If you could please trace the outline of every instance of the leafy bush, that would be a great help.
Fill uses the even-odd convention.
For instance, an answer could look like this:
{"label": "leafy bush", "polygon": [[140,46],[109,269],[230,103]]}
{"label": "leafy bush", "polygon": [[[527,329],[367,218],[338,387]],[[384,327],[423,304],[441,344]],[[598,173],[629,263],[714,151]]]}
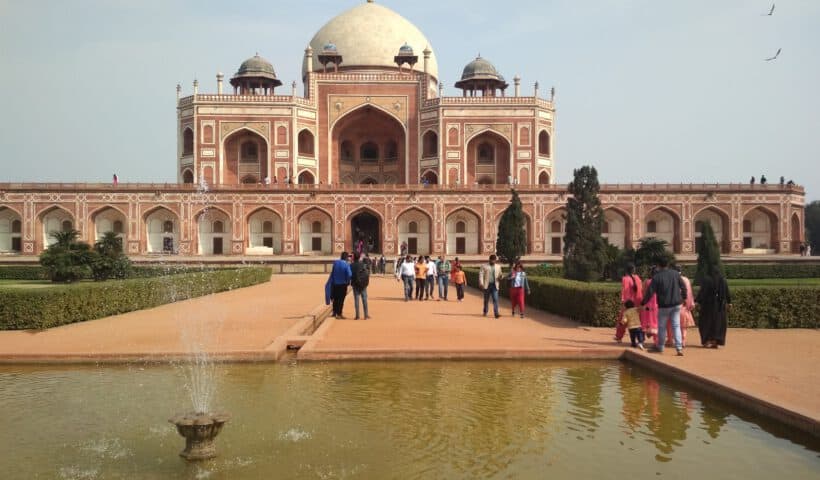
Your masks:
{"label": "leafy bush", "polygon": [[93,254],[91,246],[84,242],[78,241],[79,231],[73,229],[65,231],[53,232],[51,236],[56,242],[49,246],[40,256],[40,264],[47,269],[49,278],[54,282],[61,282],[70,283],[87,277],[90,271],[90,265]]}
{"label": "leafy bush", "polygon": [[0,266],[0,279],[7,280],[43,280],[48,279],[48,272],[44,267],[40,266],[27,265],[23,266]]}
{"label": "leafy bush", "polygon": [[[730,327],[755,328],[820,328],[820,286],[744,286],[730,287],[734,307],[728,317]],[[566,317],[593,326],[614,327],[620,305],[620,285],[616,283],[587,283],[562,279],[530,276],[529,281],[532,292],[526,299],[527,304],[535,308]],[[478,284],[478,272],[474,269],[466,269],[467,283],[475,288]],[[507,282],[501,282],[500,295],[508,297]]]}
{"label": "leafy bush", "polygon": [[270,267],[251,267],[247,268],[224,269],[151,278],[141,278],[118,281],[83,283],[43,289],[0,289],[0,329],[42,329],[144,309],[209,294],[263,283],[270,280],[271,272]]}
{"label": "leafy bush", "polygon": [[106,232],[101,239],[96,242],[94,246],[94,255],[91,257],[90,266],[94,280],[103,281],[110,278],[123,279],[128,277],[131,266],[131,261],[123,252],[121,239],[113,232]]}

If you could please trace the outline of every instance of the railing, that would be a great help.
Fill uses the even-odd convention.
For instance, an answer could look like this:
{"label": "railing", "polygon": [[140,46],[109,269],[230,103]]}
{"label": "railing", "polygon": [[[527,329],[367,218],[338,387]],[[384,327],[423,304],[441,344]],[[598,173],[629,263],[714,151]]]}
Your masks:
{"label": "railing", "polygon": [[313,106],[311,100],[301,97],[286,95],[238,95],[224,94],[220,95],[216,94],[198,94],[178,99],[178,104],[179,108],[191,106],[195,103],[230,103],[253,104],[279,104],[283,105],[290,104],[297,104],[307,106]]}
{"label": "railing", "polygon": [[442,97],[424,100],[423,107],[429,107],[443,105],[517,105],[536,106],[551,110],[553,107],[553,103],[547,100],[532,96],[492,97],[465,97],[452,96],[448,97]]}
{"label": "railing", "polygon": [[[260,184],[210,185],[207,190],[214,192],[246,191],[265,192],[275,191],[279,192],[296,190],[334,192],[369,192],[373,191],[392,192],[410,192],[417,193],[432,191],[445,193],[450,191],[459,192],[479,191],[484,192],[508,192],[512,186],[506,184],[458,185],[386,184],[309,184],[299,185],[279,183],[268,185]],[[805,195],[805,190],[801,185],[759,184],[751,185],[747,183],[711,184],[692,184],[655,183],[651,184],[601,184],[601,194],[633,192],[683,193],[690,192],[700,192],[707,195],[724,192],[749,193],[776,192]],[[162,183],[120,183],[116,185],[109,183],[58,183],[8,182],[0,184],[0,194],[17,191],[81,191],[176,192],[194,192],[200,187],[196,184]],[[516,190],[523,193],[539,192],[560,194],[567,192],[567,184],[551,184],[549,185],[513,185]]]}

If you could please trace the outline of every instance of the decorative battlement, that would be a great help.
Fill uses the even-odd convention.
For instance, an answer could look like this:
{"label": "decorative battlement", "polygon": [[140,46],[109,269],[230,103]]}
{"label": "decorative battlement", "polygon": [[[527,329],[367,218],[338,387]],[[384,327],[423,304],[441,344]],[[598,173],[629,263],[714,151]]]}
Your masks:
{"label": "decorative battlement", "polygon": [[266,105],[281,104],[297,104],[307,106],[312,106],[312,102],[308,99],[286,95],[240,95],[199,94],[181,98],[178,103],[179,108],[189,107],[196,103],[240,104],[261,104]]}

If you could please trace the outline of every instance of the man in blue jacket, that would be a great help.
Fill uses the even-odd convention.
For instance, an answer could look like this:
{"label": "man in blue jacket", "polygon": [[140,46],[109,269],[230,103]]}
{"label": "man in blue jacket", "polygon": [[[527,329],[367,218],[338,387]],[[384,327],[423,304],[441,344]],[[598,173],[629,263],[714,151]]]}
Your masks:
{"label": "man in blue jacket", "polygon": [[646,305],[653,295],[657,295],[658,311],[658,335],[655,352],[663,352],[666,339],[667,323],[671,323],[672,332],[670,332],[674,339],[675,346],[678,356],[683,356],[682,336],[680,326],[680,312],[682,303],[686,300],[687,290],[681,276],[676,270],[668,268],[668,260],[663,258],[658,261],[659,270],[652,278],[650,285],[643,298],[642,305]]}
{"label": "man in blue jacket", "polygon": [[348,252],[342,252],[340,259],[334,261],[332,270],[328,279],[333,307],[333,314],[336,319],[344,319],[342,312],[348,286],[351,282],[352,274],[351,268],[348,260],[349,256]]}

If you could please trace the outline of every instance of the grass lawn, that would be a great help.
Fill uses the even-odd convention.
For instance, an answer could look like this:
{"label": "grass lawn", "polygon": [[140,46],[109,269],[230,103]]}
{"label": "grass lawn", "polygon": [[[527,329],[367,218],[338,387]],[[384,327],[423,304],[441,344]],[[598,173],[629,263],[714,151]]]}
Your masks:
{"label": "grass lawn", "polygon": [[795,279],[730,279],[728,282],[730,287],[735,286],[739,287],[746,286],[820,286],[820,278],[797,278]]}

